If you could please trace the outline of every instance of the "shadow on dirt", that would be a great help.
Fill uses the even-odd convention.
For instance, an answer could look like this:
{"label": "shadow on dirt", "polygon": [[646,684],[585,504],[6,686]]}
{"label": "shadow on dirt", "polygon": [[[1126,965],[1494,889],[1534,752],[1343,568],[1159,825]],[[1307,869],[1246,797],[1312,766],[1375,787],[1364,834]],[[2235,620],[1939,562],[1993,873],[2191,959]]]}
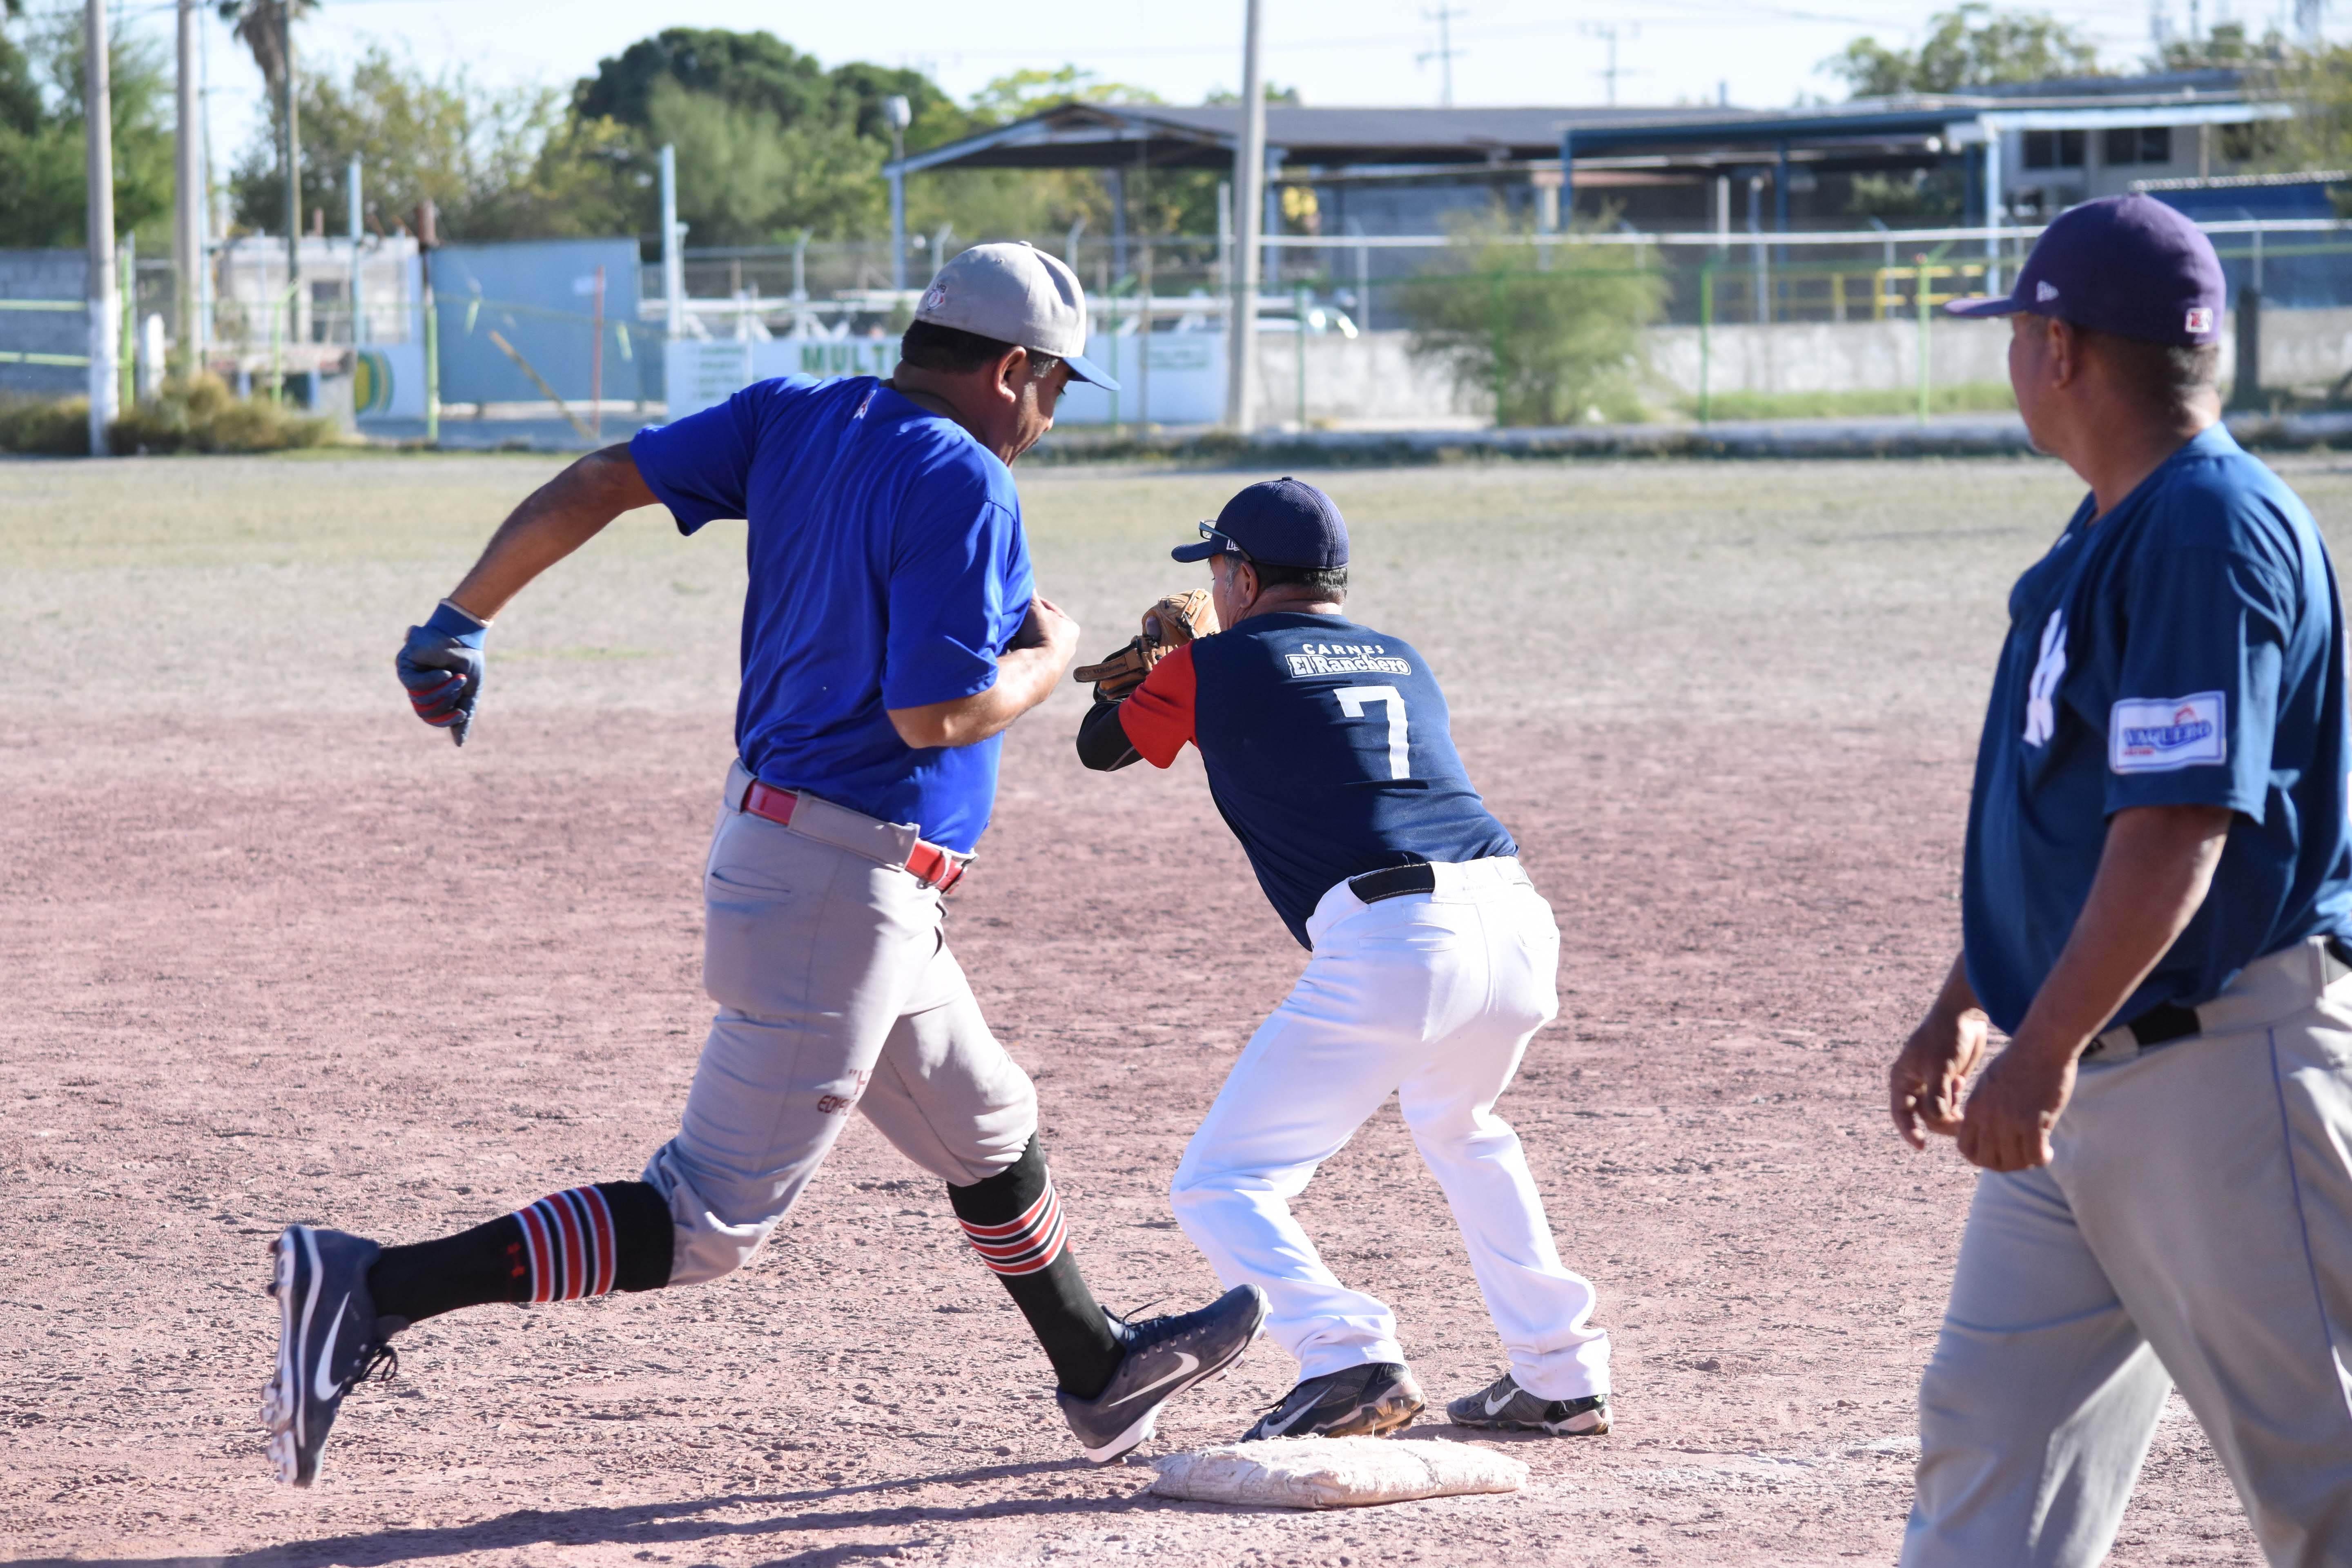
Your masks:
{"label": "shadow on dirt", "polygon": [[[655,1549],[719,1540],[753,1541],[772,1535],[780,1547],[800,1531],[888,1530],[900,1532],[901,1541],[835,1544],[775,1560],[769,1568],[827,1568],[898,1556],[906,1531],[983,1518],[1106,1516],[1167,1505],[1141,1496],[1043,1498],[1000,1497],[962,1506],[884,1505],[861,1510],[806,1507],[867,1495],[939,1485],[1002,1480],[1091,1469],[1083,1460],[1002,1465],[802,1491],[728,1495],[686,1501],[552,1510],[523,1510],[458,1526],[395,1528],[275,1545],[225,1555],[192,1554],[129,1558],[25,1558],[0,1563],[0,1568],[375,1568],[540,1544],[568,1546],[611,1544]],[[749,1519],[708,1517],[721,1512],[782,1508],[792,1510]]]}

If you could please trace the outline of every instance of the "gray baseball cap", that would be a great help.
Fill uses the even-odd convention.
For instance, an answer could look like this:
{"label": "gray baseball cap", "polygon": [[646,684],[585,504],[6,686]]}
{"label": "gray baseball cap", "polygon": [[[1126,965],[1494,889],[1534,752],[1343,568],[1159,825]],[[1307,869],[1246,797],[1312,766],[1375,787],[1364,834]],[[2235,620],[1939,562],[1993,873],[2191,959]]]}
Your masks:
{"label": "gray baseball cap", "polygon": [[951,258],[934,276],[916,310],[916,320],[977,334],[1063,358],[1075,377],[1115,393],[1120,384],[1085,356],[1088,310],[1077,277],[1066,264],[1024,241],[989,243],[970,247]]}

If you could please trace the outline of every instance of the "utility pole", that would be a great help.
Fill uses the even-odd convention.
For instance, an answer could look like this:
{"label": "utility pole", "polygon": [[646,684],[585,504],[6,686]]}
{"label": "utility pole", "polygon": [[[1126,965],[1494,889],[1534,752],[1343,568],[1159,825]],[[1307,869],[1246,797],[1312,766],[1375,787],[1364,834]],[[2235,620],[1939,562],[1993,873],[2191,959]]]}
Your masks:
{"label": "utility pole", "polygon": [[1261,70],[1263,0],[1245,0],[1242,133],[1235,157],[1234,185],[1235,263],[1227,315],[1229,340],[1226,422],[1236,434],[1246,436],[1255,426],[1257,336],[1255,320],[1261,265],[1260,246],[1265,151],[1265,94]]}
{"label": "utility pole", "polygon": [[178,0],[175,84],[174,315],[181,358],[188,374],[202,370],[207,337],[199,279],[205,263],[204,205],[205,186],[200,86],[197,0]]}
{"label": "utility pole", "polygon": [[665,144],[659,152],[659,196],[664,298],[665,301],[664,329],[667,341],[675,342],[687,335],[682,251],[682,240],[686,226],[677,221],[676,153],[675,144]]}
{"label": "utility pole", "polygon": [[363,170],[361,156],[354,153],[349,159],[346,174],[347,223],[351,249],[346,300],[350,321],[350,341],[355,348],[367,341],[363,327],[361,270],[363,211],[362,184]]}
{"label": "utility pole", "polygon": [[1450,21],[1455,17],[1468,15],[1466,10],[1445,4],[1433,10],[1424,10],[1423,18],[1435,22],[1439,29],[1440,40],[1437,49],[1422,51],[1416,58],[1417,64],[1425,64],[1433,58],[1440,60],[1442,72],[1441,106],[1450,108],[1454,105],[1453,60],[1461,51],[1452,47],[1450,41]]}
{"label": "utility pole", "polygon": [[288,321],[286,341],[289,343],[299,341],[301,314],[299,300],[299,245],[302,225],[299,176],[299,153],[295,48],[292,32],[293,0],[278,0],[278,19],[280,34],[282,111],[284,118],[284,157],[288,276]]}
{"label": "utility pole", "polygon": [[85,0],[85,54],[87,297],[89,310],[89,416],[90,456],[107,455],[106,432],[118,411],[118,343],[121,329],[118,318],[110,110],[110,87],[106,0]]}
{"label": "utility pole", "polygon": [[884,116],[890,129],[893,153],[888,181],[891,229],[892,287],[902,291],[907,288],[907,241],[905,199],[905,132],[911,120],[911,107],[908,98],[895,94],[883,100]]}
{"label": "utility pole", "polygon": [[1621,69],[1618,63],[1618,47],[1621,33],[1626,37],[1639,37],[1639,24],[1622,25],[1613,22],[1605,24],[1583,24],[1579,30],[1589,36],[1602,39],[1606,45],[1607,67],[1593,73],[1603,78],[1606,89],[1606,105],[1614,108],[1618,102],[1618,83],[1621,76],[1628,73]]}

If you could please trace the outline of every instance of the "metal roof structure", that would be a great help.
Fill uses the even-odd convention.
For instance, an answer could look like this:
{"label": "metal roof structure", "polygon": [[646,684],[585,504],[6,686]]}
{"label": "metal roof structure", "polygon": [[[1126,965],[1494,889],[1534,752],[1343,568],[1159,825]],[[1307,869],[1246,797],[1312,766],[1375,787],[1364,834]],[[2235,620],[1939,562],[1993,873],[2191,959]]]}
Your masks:
{"label": "metal roof structure", "polygon": [[[1268,104],[1265,140],[1286,162],[1340,167],[1356,163],[1471,165],[1557,157],[1562,134],[1680,120],[1692,111],[1681,109],[1454,108],[1447,109],[1330,108]],[[1229,167],[1240,137],[1242,112],[1239,105],[1178,106],[1071,103],[940,147],[908,154],[902,164],[907,173],[945,168],[1132,167],[1140,162],[1155,168]]]}
{"label": "metal roof structure", "polygon": [[[1733,175],[1772,188],[1772,230],[1789,231],[1791,185],[1805,174],[1963,167],[1968,174],[1967,205],[1993,227],[2001,210],[2001,145],[2017,133],[2230,125],[2290,116],[2289,104],[2249,100],[2238,72],[2210,69],[2124,78],[2085,78],[1773,110],[1724,106],[1422,108],[1265,106],[1267,181],[1345,184],[1384,180],[1514,183],[1546,186],[1543,227],[1571,205],[1579,180],[1605,184],[1713,181],[1720,193]],[[893,209],[894,276],[904,276],[903,195],[908,174],[963,169],[1100,169],[1113,181],[1142,169],[1230,169],[1242,138],[1241,105],[1178,106],[1070,103],[884,164]],[[1113,216],[1123,226],[1124,197],[1117,197]]]}
{"label": "metal roof structure", "polygon": [[[2285,105],[2249,102],[2234,72],[2216,70],[2026,84],[1964,94],[1927,95],[1775,110],[1717,107],[1394,108],[1267,105],[1266,139],[1271,162],[1342,175],[1350,169],[1426,167],[1431,173],[1559,161],[1565,148],[1576,161],[1625,158],[1780,160],[1797,148],[1811,157],[1879,145],[1890,153],[1941,152],[1958,126],[1979,126],[1961,144],[2003,130],[2236,123],[2284,114]],[[1179,106],[1071,103],[887,163],[890,174],[961,168],[1204,168],[1229,166],[1241,135],[1240,105]]]}

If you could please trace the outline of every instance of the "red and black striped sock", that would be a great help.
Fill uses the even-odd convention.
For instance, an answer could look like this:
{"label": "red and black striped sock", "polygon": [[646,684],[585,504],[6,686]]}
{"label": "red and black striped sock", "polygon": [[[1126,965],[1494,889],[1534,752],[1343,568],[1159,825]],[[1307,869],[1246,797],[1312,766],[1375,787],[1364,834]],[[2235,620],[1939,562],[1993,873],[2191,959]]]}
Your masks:
{"label": "red and black striped sock", "polygon": [[1055,1368],[1062,1389],[1079,1398],[1093,1398],[1108,1385],[1125,1351],[1068,1248],[1066,1223],[1038,1141],[1033,1137],[1018,1161],[1003,1172],[974,1184],[948,1187],[951,1204],[975,1252],[999,1278],[1032,1327]]}
{"label": "red and black striped sock", "polygon": [[674,1233],[667,1203],[651,1184],[631,1182],[570,1188],[456,1236],[411,1246],[386,1247],[370,1269],[369,1284],[379,1314],[412,1322],[469,1305],[564,1301],[614,1290],[643,1291],[667,1284]]}

